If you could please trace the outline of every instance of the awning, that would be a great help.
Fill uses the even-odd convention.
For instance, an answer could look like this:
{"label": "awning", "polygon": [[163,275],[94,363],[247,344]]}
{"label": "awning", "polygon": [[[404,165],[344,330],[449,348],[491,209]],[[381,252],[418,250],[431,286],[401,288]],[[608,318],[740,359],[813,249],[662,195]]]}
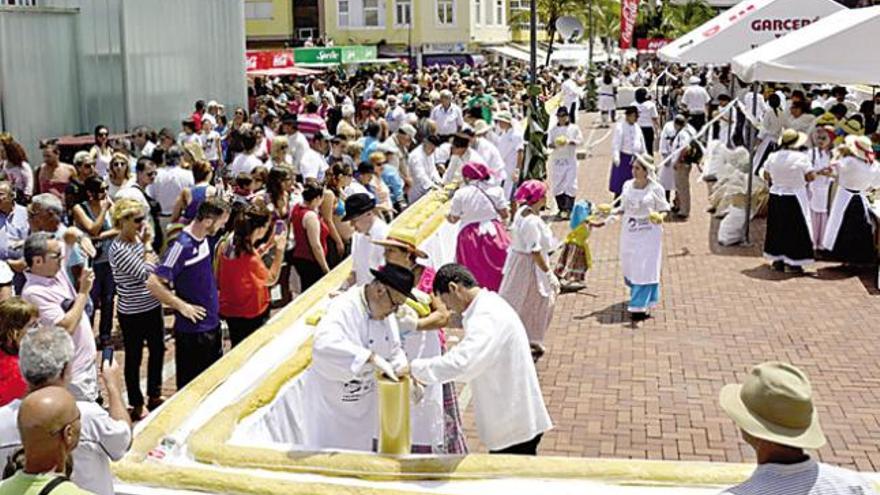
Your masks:
{"label": "awning", "polygon": [[840,11],[787,36],[768,43],[734,58],[732,65],[734,73],[746,82],[763,81],[848,84],[867,83],[880,83],[880,51],[866,48],[865,41],[875,38],[880,29],[880,6]]}
{"label": "awning", "polygon": [[374,59],[354,60],[343,64],[337,63],[299,63],[297,67],[302,67],[314,69],[323,69],[335,67],[341,65],[355,65],[378,64],[389,64],[401,62],[401,60],[397,58],[372,58]]}
{"label": "awning", "polygon": [[[509,59],[512,59],[527,63],[530,63],[530,53],[529,49],[525,49],[517,45],[501,45],[499,46],[490,46],[484,47],[485,51],[496,54]],[[547,56],[546,51],[539,49],[537,51],[537,60],[539,65],[543,64]]]}
{"label": "awning", "polygon": [[662,60],[681,63],[710,64],[728,64],[733,57],[815,22],[822,18],[846,8],[832,0],[743,0],[735,6],[659,50],[658,55]]}
{"label": "awning", "polygon": [[251,76],[274,77],[289,76],[301,77],[304,76],[317,75],[322,73],[322,71],[303,67],[296,67],[291,67],[248,71],[246,75]]}

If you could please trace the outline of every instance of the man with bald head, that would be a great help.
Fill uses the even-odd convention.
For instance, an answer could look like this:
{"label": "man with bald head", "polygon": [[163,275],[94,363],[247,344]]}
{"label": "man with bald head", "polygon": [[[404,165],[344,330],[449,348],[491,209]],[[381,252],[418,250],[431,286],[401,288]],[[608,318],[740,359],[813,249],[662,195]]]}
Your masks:
{"label": "man with bald head", "polygon": [[72,452],[77,446],[80,438],[81,424],[81,415],[74,398],[65,388],[58,386],[48,386],[32,392],[22,400],[18,414],[18,428],[24,449],[24,467],[10,478],[0,483],[0,495],[34,495],[50,492],[54,495],[78,495],[91,493],[79,488],[65,477],[70,474],[70,461]]}
{"label": "man with bald head", "polygon": [[[92,401],[79,401],[75,403],[81,414],[78,426],[81,430],[82,440],[73,452],[73,471],[70,478],[79,486],[97,495],[113,495],[113,477],[110,467],[110,460],[120,460],[128,450],[131,440],[130,420],[122,398],[123,382],[121,367],[115,362],[103,363],[100,377],[107,394],[108,412]],[[19,351],[20,368],[31,394],[53,387],[69,388],[72,375],[72,363],[74,359],[74,346],[70,336],[63,328],[52,326],[46,326],[30,331],[22,340]],[[23,445],[16,424],[16,418],[20,417],[24,402],[16,400],[0,409],[0,463],[4,463],[7,457]]]}

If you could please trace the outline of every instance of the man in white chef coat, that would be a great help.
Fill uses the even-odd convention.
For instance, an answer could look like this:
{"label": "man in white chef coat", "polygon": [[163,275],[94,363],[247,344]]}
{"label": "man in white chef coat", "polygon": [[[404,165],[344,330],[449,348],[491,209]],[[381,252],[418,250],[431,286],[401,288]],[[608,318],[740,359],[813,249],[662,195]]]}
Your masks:
{"label": "man in white chef coat", "polygon": [[519,175],[523,165],[525,144],[524,138],[522,133],[514,128],[512,114],[507,111],[499,111],[493,116],[499,131],[495,133],[495,144],[501,155],[505,165],[505,179],[503,185],[506,198],[512,199],[513,189],[519,179]]}
{"label": "man in white chef coat", "polygon": [[553,150],[549,159],[551,171],[552,187],[552,193],[555,197],[559,212],[560,218],[568,218],[573,208],[578,189],[577,172],[578,172],[577,147],[583,143],[583,136],[579,126],[571,122],[568,110],[561,106],[557,111],[558,124],[548,132],[547,142],[549,147]]}
{"label": "man in white chef coat", "polygon": [[465,337],[446,354],[426,359],[415,359],[401,372],[410,374],[416,381],[426,384],[443,383],[455,381],[471,383],[478,431],[481,441],[490,449],[490,453],[505,454],[536,455],[541,438],[552,426],[541,392],[525,329],[515,310],[502,298],[494,292],[478,287],[473,275],[464,267],[455,263],[445,265],[438,270],[433,283],[433,289],[449,310],[461,314]]}
{"label": "man in white chef coat", "polygon": [[398,265],[387,264],[378,270],[371,270],[375,279],[365,286],[354,287],[332,300],[315,332],[311,364],[303,378],[304,398],[308,403],[303,406],[303,444],[307,450],[334,449],[372,451],[379,424],[375,373],[379,371],[395,381],[408,365],[402,348],[395,313],[411,294],[415,279],[411,271]]}

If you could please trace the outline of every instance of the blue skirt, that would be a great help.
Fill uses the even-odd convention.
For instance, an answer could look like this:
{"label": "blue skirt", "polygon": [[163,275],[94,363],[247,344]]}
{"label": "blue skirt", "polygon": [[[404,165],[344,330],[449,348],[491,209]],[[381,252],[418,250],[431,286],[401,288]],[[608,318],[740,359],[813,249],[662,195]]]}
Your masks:
{"label": "blue skirt", "polygon": [[634,285],[627,279],[625,279],[626,286],[630,288],[631,294],[630,302],[627,310],[632,313],[648,311],[659,303],[660,293],[660,287],[659,283],[639,285]]}

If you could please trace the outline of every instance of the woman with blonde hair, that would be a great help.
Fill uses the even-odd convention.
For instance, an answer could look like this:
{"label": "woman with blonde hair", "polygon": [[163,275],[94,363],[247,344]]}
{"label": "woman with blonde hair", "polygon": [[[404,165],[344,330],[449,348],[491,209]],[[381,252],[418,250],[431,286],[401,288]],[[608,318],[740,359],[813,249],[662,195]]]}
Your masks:
{"label": "woman with blonde hair", "polygon": [[270,171],[276,167],[283,166],[292,167],[292,164],[289,158],[289,144],[287,136],[283,135],[279,135],[274,137],[271,142],[271,147],[270,158],[265,165]]}
{"label": "woman with blonde hair", "polygon": [[19,344],[27,329],[37,322],[39,315],[38,308],[32,304],[18,297],[14,297],[0,302],[0,407],[4,406],[14,400],[22,398],[27,393],[27,385],[20,372],[18,354]]}
{"label": "woman with blonde hair", "polygon": [[151,248],[152,234],[143,205],[136,200],[121,199],[112,206],[111,215],[114,228],[120,232],[109,247],[109,258],[118,296],[117,301],[117,315],[124,342],[125,358],[124,373],[131,417],[135,420],[143,419],[145,403],[140,384],[140,369],[143,357],[143,349],[145,340],[149,350],[147,370],[147,397],[146,408],[151,411],[162,404],[161,390],[164,355],[164,324],[161,303],[147,290],[146,281],[158,262],[158,258]]}
{"label": "woman with blonde hair", "polygon": [[118,192],[132,185],[133,180],[131,176],[131,163],[128,155],[121,152],[115,152],[112,156],[110,162],[109,174],[107,180],[108,192],[107,190],[108,197],[112,200],[116,200]]}

